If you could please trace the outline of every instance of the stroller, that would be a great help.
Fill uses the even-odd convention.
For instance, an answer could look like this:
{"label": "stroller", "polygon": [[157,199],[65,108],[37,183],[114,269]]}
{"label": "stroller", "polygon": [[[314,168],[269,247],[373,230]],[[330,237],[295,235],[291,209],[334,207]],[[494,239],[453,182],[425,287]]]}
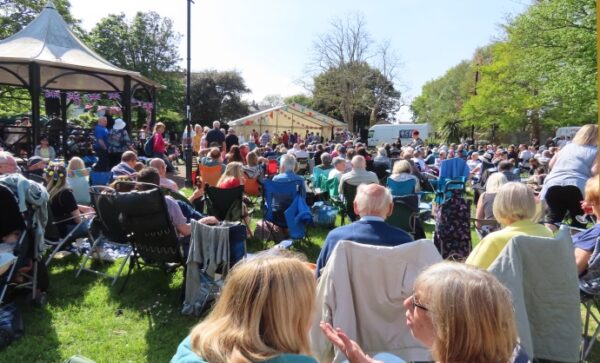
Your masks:
{"label": "stroller", "polygon": [[46,300],[45,292],[48,287],[48,275],[45,265],[40,262],[42,258],[35,236],[35,229],[40,222],[35,216],[35,209],[29,205],[26,211],[22,212],[17,198],[10,188],[2,182],[6,179],[0,179],[0,205],[2,205],[0,231],[0,348],[4,347],[23,334],[23,324],[19,307],[24,302],[40,306],[44,304]]}

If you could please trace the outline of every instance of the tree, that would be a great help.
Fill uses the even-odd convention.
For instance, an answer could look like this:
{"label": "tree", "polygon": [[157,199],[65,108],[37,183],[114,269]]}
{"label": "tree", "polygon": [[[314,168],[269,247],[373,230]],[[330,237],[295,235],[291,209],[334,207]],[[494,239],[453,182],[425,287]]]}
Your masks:
{"label": "tree", "polygon": [[310,96],[303,94],[296,94],[298,95],[294,95],[284,98],[284,103],[287,104],[297,103],[304,106],[309,108],[313,108],[313,98]]}
{"label": "tree", "polygon": [[221,72],[214,70],[206,71],[192,74],[191,95],[191,107],[192,119],[200,122],[204,125],[210,125],[214,120],[229,121],[248,115],[248,104],[241,99],[242,95],[251,92],[246,86],[245,82],[240,73],[236,71],[227,71]]}
{"label": "tree", "polygon": [[[47,0],[0,0],[0,39],[6,38],[18,32],[33,20],[43,9],[47,3]],[[79,35],[84,33],[79,26],[80,21],[76,19],[71,15],[70,10],[71,5],[69,0],[54,0],[54,4],[57,10],[68,24],[72,26],[74,31]]]}
{"label": "tree", "polygon": [[280,95],[275,94],[271,94],[264,97],[262,101],[260,102],[259,106],[267,108],[270,108],[283,105],[284,104],[284,100],[282,96]]}
{"label": "tree", "polygon": [[[347,123],[350,130],[356,130],[355,118],[367,113],[370,123],[375,123],[378,117],[395,113],[399,108],[400,94],[394,86],[397,68],[399,64],[398,58],[393,55],[388,43],[383,43],[374,53],[372,49],[374,44],[366,29],[366,23],[362,15],[356,14],[343,19],[337,18],[331,22],[331,31],[318,37],[314,45],[312,67],[316,73],[313,78],[315,107],[320,111],[335,117],[340,117]],[[368,61],[375,58],[379,60],[379,64],[371,65]]]}
{"label": "tree", "polygon": [[88,39],[93,49],[113,64],[122,68],[136,71],[167,87],[158,93],[158,109],[160,118],[163,111],[167,113],[178,112],[183,118],[184,96],[184,84],[185,78],[181,75],[178,64],[180,60],[178,45],[181,35],[175,32],[172,20],[152,12],[139,12],[129,21],[124,14],[111,14],[99,21],[90,33]]}

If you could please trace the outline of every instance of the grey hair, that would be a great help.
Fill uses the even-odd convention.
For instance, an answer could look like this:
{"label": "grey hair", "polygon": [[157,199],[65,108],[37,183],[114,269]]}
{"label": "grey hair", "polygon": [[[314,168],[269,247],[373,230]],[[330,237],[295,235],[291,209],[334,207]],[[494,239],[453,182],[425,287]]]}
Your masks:
{"label": "grey hair", "polygon": [[282,156],[280,163],[281,163],[281,167],[280,167],[283,172],[292,171],[292,173],[295,169],[296,165],[296,159],[293,155],[287,154]]}
{"label": "grey hair", "polygon": [[214,121],[213,122],[213,128],[217,129],[220,128],[220,121],[216,120]]}
{"label": "grey hair", "polygon": [[328,153],[323,153],[321,156],[321,160],[323,164],[331,164],[332,159],[330,154]]}
{"label": "grey hair", "polygon": [[14,159],[14,157],[10,152],[6,151],[0,151],[0,164],[4,164],[5,163],[9,160]]}
{"label": "grey hair", "polygon": [[378,149],[378,155],[384,157],[388,157],[387,152],[385,148],[382,147]]}
{"label": "grey hair", "polygon": [[366,161],[364,157],[360,155],[357,155],[353,157],[351,161],[352,167],[356,169],[365,169],[366,167]]}

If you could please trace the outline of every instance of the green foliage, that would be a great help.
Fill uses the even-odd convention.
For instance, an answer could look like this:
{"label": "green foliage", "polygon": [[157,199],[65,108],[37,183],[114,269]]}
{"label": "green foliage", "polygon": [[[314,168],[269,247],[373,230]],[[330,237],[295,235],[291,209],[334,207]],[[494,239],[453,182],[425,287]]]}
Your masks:
{"label": "green foliage", "polygon": [[[0,0],[0,39],[6,38],[18,32],[34,19],[44,8],[48,1],[46,0]],[[84,32],[78,27],[79,21],[72,16],[70,12],[71,5],[69,0],[54,0],[53,2],[57,10],[63,17],[66,22],[73,27],[75,32],[79,34]]]}
{"label": "green foliage", "polygon": [[236,71],[223,71],[209,70],[198,73],[192,73],[191,96],[191,110],[193,122],[208,126],[215,120],[230,121],[245,116],[249,113],[248,104],[241,99],[242,95],[251,91],[246,87],[245,82],[240,73]]}
{"label": "green foliage", "polygon": [[298,95],[294,95],[284,98],[284,103],[287,104],[297,103],[304,106],[309,108],[313,108],[313,97],[303,94],[296,94]]}

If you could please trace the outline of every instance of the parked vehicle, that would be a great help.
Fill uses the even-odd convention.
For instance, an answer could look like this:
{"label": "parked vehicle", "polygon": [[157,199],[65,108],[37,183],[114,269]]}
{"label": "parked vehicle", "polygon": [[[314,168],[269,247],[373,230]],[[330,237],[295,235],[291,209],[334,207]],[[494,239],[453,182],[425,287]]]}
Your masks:
{"label": "parked vehicle", "polygon": [[370,128],[368,134],[368,143],[369,147],[376,147],[381,145],[384,143],[395,143],[399,137],[403,145],[406,145],[410,143],[412,139],[412,134],[414,130],[418,130],[420,134],[420,138],[425,141],[427,139],[429,132],[429,124],[402,123],[400,124],[395,124],[375,125]]}

